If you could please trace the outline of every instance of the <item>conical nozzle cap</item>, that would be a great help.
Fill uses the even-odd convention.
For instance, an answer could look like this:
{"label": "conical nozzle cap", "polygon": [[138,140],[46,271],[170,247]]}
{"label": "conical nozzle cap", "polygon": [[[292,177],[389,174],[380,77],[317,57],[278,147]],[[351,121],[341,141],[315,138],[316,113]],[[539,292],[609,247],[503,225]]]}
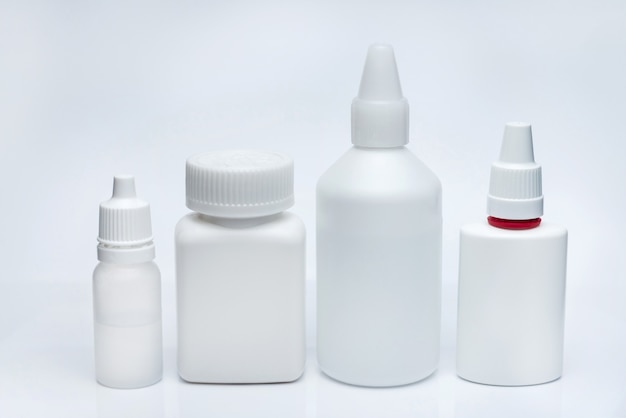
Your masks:
{"label": "conical nozzle cap", "polygon": [[393,48],[389,45],[375,44],[369,47],[369,48],[361,80],[359,91],[358,98],[362,100],[385,101],[394,101],[403,99],[399,76]]}
{"label": "conical nozzle cap", "polygon": [[137,198],[136,193],[134,177],[127,175],[120,175],[118,176],[114,176],[114,182],[112,198],[116,198],[120,199],[125,198]]}
{"label": "conical nozzle cap", "polygon": [[510,220],[525,220],[538,218],[543,215],[543,203],[541,166],[535,162],[534,156],[531,124],[515,122],[506,124],[501,149],[499,160],[493,163],[491,171],[490,186],[488,198],[488,214],[493,217]]}
{"label": "conical nozzle cap", "polygon": [[374,44],[369,48],[363,72],[358,95],[352,102],[352,143],[358,146],[379,148],[398,147],[408,143],[409,118],[409,109],[408,102],[403,96],[393,49],[390,45]]}
{"label": "conical nozzle cap", "polygon": [[499,161],[503,163],[524,164],[535,164],[532,138],[531,125],[527,123],[517,122],[506,124],[501,149]]}

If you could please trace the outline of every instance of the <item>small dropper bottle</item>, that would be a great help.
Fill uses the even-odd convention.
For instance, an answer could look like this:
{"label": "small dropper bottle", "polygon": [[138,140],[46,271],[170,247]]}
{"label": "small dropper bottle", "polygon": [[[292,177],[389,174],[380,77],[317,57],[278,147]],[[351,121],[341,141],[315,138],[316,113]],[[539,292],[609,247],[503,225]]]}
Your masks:
{"label": "small dropper bottle", "polygon": [[541,166],[534,161],[531,127],[528,123],[508,123],[505,128],[500,157],[492,166],[487,208],[489,217],[486,222],[465,225],[461,230],[460,245],[457,348],[457,372],[460,377],[478,383],[508,386],[530,385],[548,382],[559,378],[562,372],[564,316],[567,244],[567,229],[542,221],[543,205]]}
{"label": "small dropper bottle", "polygon": [[93,287],[96,377],[99,383],[114,388],[138,388],[157,383],[162,376],[161,282],[159,269],[154,262],[155,250],[152,235],[149,204],[137,198],[133,176],[115,176],[112,198],[101,203],[98,254],[99,263],[93,273]]}

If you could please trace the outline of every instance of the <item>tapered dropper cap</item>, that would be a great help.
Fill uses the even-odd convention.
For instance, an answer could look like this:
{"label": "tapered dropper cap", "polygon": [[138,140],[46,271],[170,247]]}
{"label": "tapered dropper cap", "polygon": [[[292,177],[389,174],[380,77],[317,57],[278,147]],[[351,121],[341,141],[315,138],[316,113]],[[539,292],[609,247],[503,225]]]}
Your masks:
{"label": "tapered dropper cap", "polygon": [[352,102],[352,143],[358,146],[376,148],[386,148],[402,146],[408,143],[409,121],[409,107],[408,102],[403,96],[393,49],[390,45],[376,44],[369,47],[358,95]]}
{"label": "tapered dropper cap", "polygon": [[134,177],[127,175],[114,176],[113,193],[110,199],[100,204],[100,224],[98,241],[102,244],[109,246],[121,247],[136,246],[152,242],[152,235],[150,211],[150,207],[148,203],[138,198],[136,194]]}
{"label": "tapered dropper cap", "polygon": [[490,187],[488,197],[488,215],[498,218],[509,220],[526,220],[540,218],[543,214],[542,175],[541,166],[535,162],[534,157],[531,124],[516,122],[506,124],[503,139],[499,160],[493,163],[491,171]]}
{"label": "tapered dropper cap", "polygon": [[155,252],[152,233],[150,210],[149,204],[136,196],[134,176],[119,175],[114,177],[113,193],[111,198],[101,203],[99,213],[98,260],[116,263],[142,262],[154,259]]}

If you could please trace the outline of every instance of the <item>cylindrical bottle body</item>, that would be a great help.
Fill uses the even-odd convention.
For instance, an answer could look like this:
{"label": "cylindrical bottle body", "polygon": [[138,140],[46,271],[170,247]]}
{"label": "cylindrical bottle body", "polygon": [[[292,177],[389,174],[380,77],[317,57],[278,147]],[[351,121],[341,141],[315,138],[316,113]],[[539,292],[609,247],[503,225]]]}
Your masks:
{"label": "cylindrical bottle body", "polygon": [[93,281],[96,375],[98,381],[103,385],[116,388],[137,388],[147,386],[158,382],[162,376],[161,282],[159,268],[151,261],[133,264],[116,264],[105,262],[99,263],[94,272]]}
{"label": "cylindrical bottle body", "polygon": [[367,386],[394,386],[418,381],[428,376],[436,369],[439,357],[441,264],[441,186],[435,175],[404,147],[388,149],[351,149],[319,180],[317,191],[317,339],[318,362],[325,373],[338,380],[351,384]]}
{"label": "cylindrical bottle body", "polygon": [[181,218],[176,229],[176,256],[178,335],[178,368],[180,376],[187,381],[205,383],[257,383],[286,382],[296,380],[303,373],[305,358],[304,302],[305,270],[305,227],[298,217],[288,212],[257,219],[221,219],[193,213]]}
{"label": "cylindrical bottle body", "polygon": [[460,248],[457,346],[457,374],[465,379],[484,384],[511,386],[540,384],[560,378],[562,371],[567,240],[567,231],[559,226],[543,223],[539,227],[527,230],[509,230],[493,227],[485,223],[465,225],[461,231]]}

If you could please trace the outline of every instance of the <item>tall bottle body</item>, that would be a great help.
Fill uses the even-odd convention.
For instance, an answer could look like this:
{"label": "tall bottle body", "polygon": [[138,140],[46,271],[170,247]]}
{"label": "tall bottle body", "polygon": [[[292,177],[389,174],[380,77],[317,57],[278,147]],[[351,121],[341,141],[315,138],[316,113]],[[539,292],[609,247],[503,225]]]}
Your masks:
{"label": "tall bottle body", "polygon": [[317,190],[317,348],[319,365],[326,374],[343,382],[365,386],[393,386],[411,383],[425,378],[436,369],[439,356],[441,293],[441,189],[439,179],[405,147],[377,149],[353,147],[319,179]]}
{"label": "tall bottle body", "polygon": [[485,384],[511,386],[540,384],[560,378],[562,371],[567,239],[567,230],[559,226],[542,222],[539,227],[527,230],[509,230],[493,227],[484,222],[464,226],[461,231],[460,246],[457,346],[457,373],[464,379]]}
{"label": "tall bottle body", "polygon": [[305,351],[304,289],[305,285],[305,229],[300,219],[294,214],[285,212],[261,218],[245,219],[221,219],[195,213],[182,217],[176,228],[176,252],[178,343],[178,372],[185,381],[203,383],[259,383],[288,382],[298,379],[304,371]]}
{"label": "tall bottle body", "polygon": [[116,388],[138,388],[157,383],[162,378],[162,331],[161,308],[161,281],[159,269],[153,261],[134,264],[116,264],[105,262],[99,263],[93,274],[93,287],[96,379],[103,385]]}

